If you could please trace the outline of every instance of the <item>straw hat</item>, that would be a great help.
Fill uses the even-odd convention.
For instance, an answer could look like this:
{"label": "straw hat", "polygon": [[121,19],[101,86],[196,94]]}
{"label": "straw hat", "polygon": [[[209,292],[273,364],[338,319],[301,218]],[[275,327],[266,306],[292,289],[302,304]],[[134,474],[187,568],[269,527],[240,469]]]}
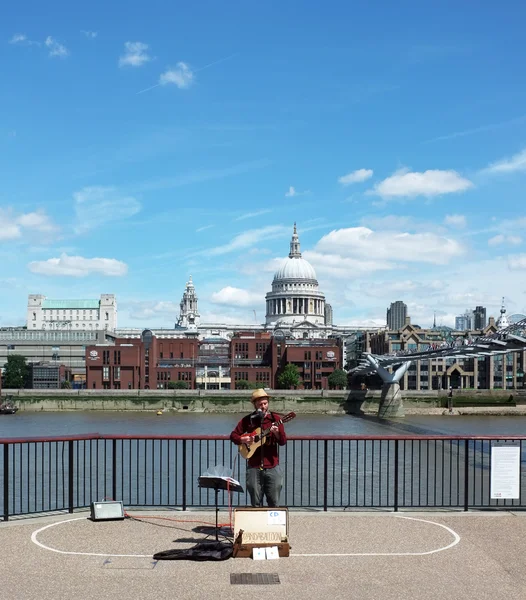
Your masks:
{"label": "straw hat", "polygon": [[264,389],[260,388],[261,389],[255,389],[252,393],[251,398],[251,402],[254,403],[259,399],[262,398],[270,398],[270,397]]}

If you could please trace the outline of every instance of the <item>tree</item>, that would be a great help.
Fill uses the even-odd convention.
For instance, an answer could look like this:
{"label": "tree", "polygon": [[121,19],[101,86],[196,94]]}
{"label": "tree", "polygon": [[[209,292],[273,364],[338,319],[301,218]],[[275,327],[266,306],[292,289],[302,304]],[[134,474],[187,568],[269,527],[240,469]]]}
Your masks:
{"label": "tree", "polygon": [[68,380],[63,380],[61,383],[61,388],[64,389],[71,389],[71,382]]}
{"label": "tree", "polygon": [[342,369],[335,369],[328,378],[328,382],[330,389],[346,389],[348,384],[348,376],[346,371]]}
{"label": "tree", "polygon": [[249,383],[247,380],[243,379],[239,380],[238,379],[235,383],[235,389],[244,390],[249,389]]}
{"label": "tree", "polygon": [[188,389],[189,387],[188,383],[185,381],[169,381],[167,385],[168,390],[169,389]]}
{"label": "tree", "polygon": [[299,385],[300,381],[299,373],[298,368],[295,364],[287,363],[281,372],[278,376],[278,384],[281,389],[286,389],[295,388]]}
{"label": "tree", "polygon": [[8,389],[18,389],[22,388],[27,384],[29,377],[29,368],[27,365],[25,356],[14,354],[10,354],[8,358],[7,362],[4,366],[4,387]]}

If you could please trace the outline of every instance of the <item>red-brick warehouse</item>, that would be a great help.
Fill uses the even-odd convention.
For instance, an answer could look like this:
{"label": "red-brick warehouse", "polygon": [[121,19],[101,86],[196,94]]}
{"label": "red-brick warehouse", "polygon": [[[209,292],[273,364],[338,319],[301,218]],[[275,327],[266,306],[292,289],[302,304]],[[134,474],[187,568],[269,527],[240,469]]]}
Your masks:
{"label": "red-brick warehouse", "polygon": [[121,338],[116,340],[114,345],[95,345],[86,347],[86,373],[88,389],[163,389],[171,387],[170,382],[184,382],[185,386],[192,390],[195,386],[195,365],[198,352],[198,341],[196,337],[160,338],[154,336],[150,330],[144,330],[140,338]]}

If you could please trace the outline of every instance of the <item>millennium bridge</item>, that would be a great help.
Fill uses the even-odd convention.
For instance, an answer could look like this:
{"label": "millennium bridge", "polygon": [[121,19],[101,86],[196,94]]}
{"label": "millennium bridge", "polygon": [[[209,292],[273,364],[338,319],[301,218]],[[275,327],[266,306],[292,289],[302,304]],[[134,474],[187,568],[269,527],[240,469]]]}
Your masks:
{"label": "millennium bridge", "polygon": [[491,334],[470,339],[464,339],[461,344],[455,342],[449,343],[445,342],[422,351],[402,351],[386,355],[377,355],[369,353],[364,353],[356,367],[349,372],[350,376],[378,374],[383,381],[382,392],[378,415],[383,418],[402,416],[402,398],[399,382],[410,366],[413,361],[439,359],[461,359],[490,356],[526,351],[526,318]]}

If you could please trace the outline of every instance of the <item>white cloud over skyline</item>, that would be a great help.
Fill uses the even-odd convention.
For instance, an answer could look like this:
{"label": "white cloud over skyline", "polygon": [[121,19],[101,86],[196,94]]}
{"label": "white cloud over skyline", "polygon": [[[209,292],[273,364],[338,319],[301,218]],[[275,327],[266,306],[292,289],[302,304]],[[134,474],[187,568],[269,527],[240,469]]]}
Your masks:
{"label": "white cloud over skyline", "polygon": [[80,256],[70,256],[66,254],[61,254],[61,256],[42,261],[33,261],[29,263],[28,267],[31,272],[47,276],[56,276],[85,277],[92,274],[118,277],[126,275],[128,268],[126,263],[115,259],[107,258],[87,258]]}
{"label": "white cloud over skyline", "polygon": [[80,234],[110,222],[123,220],[137,214],[141,209],[141,204],[135,197],[126,195],[122,193],[114,186],[88,186],[73,194],[76,220],[74,227],[75,233]]}
{"label": "white cloud over skyline", "polygon": [[339,183],[345,186],[355,183],[363,182],[369,179],[373,176],[373,170],[361,168],[338,178]]}
{"label": "white cloud over skyline", "polygon": [[418,196],[431,197],[452,193],[462,192],[474,187],[473,183],[452,170],[428,170],[424,172],[411,172],[406,169],[401,169],[391,176],[376,184],[368,193],[380,196],[384,199],[399,198],[414,198]]}
{"label": "white cloud over skyline", "polygon": [[211,296],[211,301],[215,304],[245,307],[258,306],[264,303],[264,293],[257,293],[242,289],[230,286],[226,286],[217,292],[213,292]]}

